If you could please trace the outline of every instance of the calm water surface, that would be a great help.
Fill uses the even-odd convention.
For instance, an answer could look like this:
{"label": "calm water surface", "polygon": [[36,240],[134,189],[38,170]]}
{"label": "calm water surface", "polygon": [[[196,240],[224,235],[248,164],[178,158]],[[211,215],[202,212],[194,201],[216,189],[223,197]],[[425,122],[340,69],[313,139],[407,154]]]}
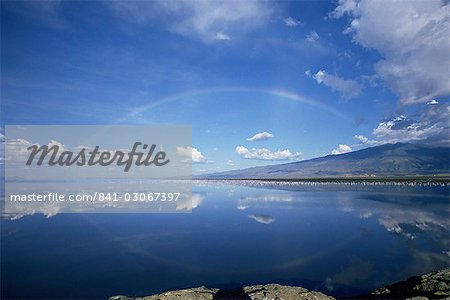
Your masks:
{"label": "calm water surface", "polygon": [[193,211],[189,214],[61,214],[48,218],[42,215],[26,216],[17,220],[3,220],[1,230],[1,297],[22,299],[103,298],[119,294],[134,296],[148,295],[168,290],[204,285],[222,288],[269,282],[302,286],[338,296],[358,294],[411,276],[449,266],[449,187],[374,185],[314,184],[304,185],[266,184],[248,185],[214,182],[196,182],[193,189]]}

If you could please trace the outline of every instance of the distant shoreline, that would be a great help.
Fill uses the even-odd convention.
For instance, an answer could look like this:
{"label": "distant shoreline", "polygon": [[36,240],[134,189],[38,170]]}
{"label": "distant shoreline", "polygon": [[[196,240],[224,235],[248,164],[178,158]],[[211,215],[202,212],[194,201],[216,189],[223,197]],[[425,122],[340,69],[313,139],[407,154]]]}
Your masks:
{"label": "distant shoreline", "polygon": [[317,177],[295,178],[210,178],[203,178],[200,176],[193,180],[218,181],[257,181],[280,182],[306,182],[329,183],[365,182],[374,183],[378,182],[405,183],[441,183],[450,184],[450,174],[446,175],[422,175],[400,176],[359,176],[337,177]]}

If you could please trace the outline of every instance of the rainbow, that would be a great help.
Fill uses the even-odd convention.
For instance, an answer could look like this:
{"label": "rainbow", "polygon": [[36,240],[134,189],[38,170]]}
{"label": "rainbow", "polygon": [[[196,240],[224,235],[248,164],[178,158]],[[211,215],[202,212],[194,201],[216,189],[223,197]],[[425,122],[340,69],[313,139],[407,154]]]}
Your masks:
{"label": "rainbow", "polygon": [[248,93],[268,95],[274,96],[278,98],[301,103],[321,110],[329,113],[337,117],[352,123],[352,119],[338,110],[322,103],[321,102],[310,98],[300,94],[279,89],[258,89],[252,88],[232,87],[230,88],[219,88],[195,90],[175,94],[155,100],[143,105],[131,108],[125,116],[117,120],[119,122],[124,122],[144,112],[149,111],[156,107],[185,99],[194,96],[222,93]]}

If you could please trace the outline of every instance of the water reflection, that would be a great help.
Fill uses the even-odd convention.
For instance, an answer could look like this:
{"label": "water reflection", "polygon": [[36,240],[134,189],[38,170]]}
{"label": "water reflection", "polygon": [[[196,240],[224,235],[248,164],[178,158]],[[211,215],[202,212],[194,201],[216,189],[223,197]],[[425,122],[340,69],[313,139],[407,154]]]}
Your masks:
{"label": "water reflection", "polygon": [[177,202],[176,206],[176,210],[183,211],[190,211],[200,206],[202,203],[204,199],[204,195],[200,193],[192,193],[191,198],[189,199],[181,199],[183,200]]}
{"label": "water reflection", "polygon": [[267,225],[274,223],[276,219],[273,217],[266,215],[262,215],[258,214],[260,215],[250,215],[248,216],[249,218],[254,220],[259,223]]}
{"label": "water reflection", "polygon": [[[448,218],[449,208],[448,195],[438,193],[432,196],[425,194],[398,193],[396,194],[380,192],[376,194],[361,193],[358,198],[343,192],[338,198],[338,202],[344,212],[352,212],[356,211],[361,219],[366,220],[374,218],[389,232],[397,234],[412,240],[422,233],[429,233],[433,236],[439,236],[439,240],[447,240],[442,238],[447,234],[450,226],[450,219]],[[427,199],[427,203],[423,203],[423,199]]]}
{"label": "water reflection", "polygon": [[[2,223],[2,254],[5,262],[1,267],[7,296],[14,298],[30,298],[40,294],[44,298],[55,298],[69,294],[63,281],[84,282],[83,291],[72,292],[73,298],[105,298],[114,294],[146,295],[183,287],[202,285],[224,287],[273,282],[303,286],[340,296],[353,295],[418,274],[449,266],[449,203],[447,187],[427,186],[293,185],[273,184],[252,186],[220,182],[197,182],[193,188],[192,198],[187,202],[177,202],[177,209],[193,211],[189,214],[118,214],[78,215],[60,214],[55,210],[46,211],[47,219],[38,216],[42,211],[28,211],[23,213],[37,215]],[[48,281],[55,285],[44,295],[38,292]],[[27,270],[27,287],[20,279],[25,275],[19,270]],[[59,269],[60,264],[72,270],[68,276],[66,271]],[[58,261],[58,253],[64,253],[64,261]],[[18,261],[10,257],[22,257]],[[86,268],[92,271],[86,275]]]}
{"label": "water reflection", "polygon": [[252,195],[248,195],[242,196],[238,203],[237,208],[240,210],[244,210],[250,207],[270,207],[273,205],[281,206],[279,205],[289,206],[294,201],[294,197],[290,194],[286,194],[282,193],[283,194],[274,194]]}

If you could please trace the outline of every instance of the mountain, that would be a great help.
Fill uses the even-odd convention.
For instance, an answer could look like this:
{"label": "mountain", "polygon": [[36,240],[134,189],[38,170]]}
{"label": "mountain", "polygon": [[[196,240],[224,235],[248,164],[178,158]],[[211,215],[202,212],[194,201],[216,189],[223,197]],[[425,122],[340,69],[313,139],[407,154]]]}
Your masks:
{"label": "mountain", "polygon": [[394,176],[448,174],[450,166],[450,148],[406,143],[397,143],[395,144],[387,144],[338,155],[329,155],[322,157],[296,162],[275,165],[256,167],[246,169],[229,171],[205,175],[201,178],[212,179],[291,179],[333,177],[358,176]]}

